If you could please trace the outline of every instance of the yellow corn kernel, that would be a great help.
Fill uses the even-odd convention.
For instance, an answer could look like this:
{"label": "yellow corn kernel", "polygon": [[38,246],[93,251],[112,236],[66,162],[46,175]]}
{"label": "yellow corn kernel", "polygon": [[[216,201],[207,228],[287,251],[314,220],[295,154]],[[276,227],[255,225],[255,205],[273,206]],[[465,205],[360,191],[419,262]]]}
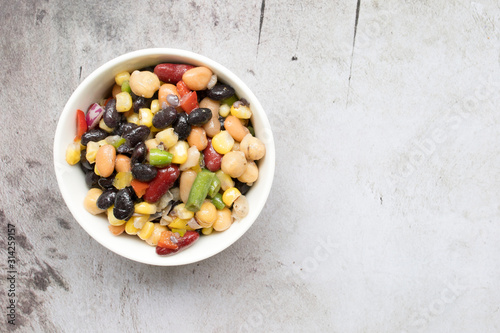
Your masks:
{"label": "yellow corn kernel", "polygon": [[229,105],[225,104],[222,104],[219,109],[219,112],[220,116],[224,117],[224,118],[228,116],[230,112],[231,109]]}
{"label": "yellow corn kernel", "polygon": [[167,226],[171,229],[186,229],[187,224],[188,220],[185,220],[178,217],[177,217]]}
{"label": "yellow corn kernel", "polygon": [[127,92],[121,92],[116,95],[116,110],[119,112],[126,112],[130,110],[132,106],[132,99],[131,95]]}
{"label": "yellow corn kernel", "polygon": [[184,203],[176,205],[173,209],[174,213],[174,216],[176,216],[181,219],[185,220],[189,220],[194,217],[194,212],[187,210]]}
{"label": "yellow corn kernel", "polygon": [[107,213],[108,220],[110,224],[114,226],[118,226],[122,225],[126,223],[127,222],[123,220],[119,220],[114,216],[113,211],[113,207],[115,206],[112,206],[108,208]]}
{"label": "yellow corn kernel", "polygon": [[157,206],[154,204],[149,203],[145,202],[140,202],[142,203],[135,204],[134,208],[134,212],[140,214],[145,214],[143,215],[150,214],[155,214],[157,209]]}
{"label": "yellow corn kernel", "polygon": [[137,124],[135,125],[139,125],[139,115],[135,113],[134,113],[128,117],[127,118],[127,122]]}
{"label": "yellow corn kernel", "polygon": [[128,186],[130,186],[130,184],[133,178],[133,176],[131,172],[118,172],[115,177],[113,181],[113,186],[118,189],[122,189]]}
{"label": "yellow corn kernel", "polygon": [[109,133],[110,133],[114,130],[111,128],[110,128],[105,124],[104,119],[101,119],[99,123],[99,127],[105,131]]}
{"label": "yellow corn kernel", "polygon": [[134,221],[135,220],[131,219],[130,220],[126,222],[125,227],[125,232],[128,234],[132,235],[136,235],[141,229],[136,228],[134,225]]}
{"label": "yellow corn kernel", "polygon": [[148,150],[157,148],[158,144],[157,140],[154,138],[152,139],[146,140],[145,143],[146,147]]}
{"label": "yellow corn kernel", "polygon": [[225,173],[221,170],[218,170],[216,173],[217,179],[218,177],[221,183],[221,189],[224,191],[232,187],[234,187],[234,182],[230,176]]}
{"label": "yellow corn kernel", "polygon": [[224,203],[227,207],[231,207],[231,206],[236,199],[241,196],[241,192],[236,188],[234,187],[228,188],[230,189],[225,190],[222,196],[222,199]]}
{"label": "yellow corn kernel", "polygon": [[154,229],[152,235],[147,239],[146,240],[147,243],[152,246],[156,246],[158,243],[158,241],[162,232],[167,230],[167,226],[163,226],[158,223],[154,223]]}
{"label": "yellow corn kernel", "polygon": [[167,149],[173,147],[178,141],[178,135],[175,133],[173,128],[169,128],[164,130],[157,133],[155,137],[158,143],[158,144],[163,143],[164,147]]}
{"label": "yellow corn kernel", "polygon": [[104,139],[99,141],[96,143],[100,146],[98,147],[103,147],[101,146],[105,145],[109,143]]}
{"label": "yellow corn kernel", "polygon": [[74,142],[70,144],[69,144],[66,151],[66,160],[68,164],[73,165],[77,164],[80,160],[80,142]]}
{"label": "yellow corn kernel", "polygon": [[236,108],[233,106],[232,105],[230,111],[233,116],[234,116],[241,119],[247,119],[251,118],[252,114],[252,112],[249,107],[244,105],[240,105],[240,106]]}
{"label": "yellow corn kernel", "polygon": [[130,78],[130,73],[128,72],[122,72],[115,75],[115,81],[118,86],[120,86],[122,85],[124,81],[128,81]]}
{"label": "yellow corn kernel", "polygon": [[196,165],[190,169],[194,171],[197,173],[201,172],[202,170],[201,166],[198,164]]}
{"label": "yellow corn kernel", "polygon": [[95,165],[94,168],[94,172],[96,175],[101,177],[101,175],[98,171],[97,165]]}
{"label": "yellow corn kernel", "polygon": [[213,231],[213,227],[209,227],[207,228],[202,228],[202,233],[205,235],[210,235]]}
{"label": "yellow corn kernel", "polygon": [[188,153],[189,145],[186,141],[179,141],[173,146],[169,148],[168,152],[169,152],[174,155],[173,156],[172,163],[181,164],[185,163],[188,157]]}
{"label": "yellow corn kernel", "polygon": [[150,217],[150,215],[139,215],[137,216],[132,216],[131,220],[132,219],[134,223],[134,227],[138,229],[142,229],[142,228],[149,219]]}
{"label": "yellow corn kernel", "polygon": [[151,111],[153,114],[157,113],[160,109],[160,107],[158,99],[156,99],[152,101],[150,107]]}
{"label": "yellow corn kernel", "polygon": [[182,237],[183,237],[187,230],[185,229],[172,229],[172,232],[177,233]]}
{"label": "yellow corn kernel", "polygon": [[225,154],[229,152],[232,148],[235,142],[231,135],[226,131],[221,131],[212,138],[212,145],[215,150],[220,154]]}
{"label": "yellow corn kernel", "polygon": [[138,234],[139,238],[143,239],[144,240],[148,239],[152,234],[154,230],[154,223],[152,222],[146,222],[139,233]]}
{"label": "yellow corn kernel", "polygon": [[99,150],[99,144],[96,142],[91,141],[87,143],[86,158],[87,159],[90,164],[91,162],[91,164],[95,162],[95,158],[98,150]]}
{"label": "yellow corn kernel", "polygon": [[148,127],[151,127],[152,125],[153,115],[150,109],[146,108],[143,108],[139,109],[139,125],[144,125]]}

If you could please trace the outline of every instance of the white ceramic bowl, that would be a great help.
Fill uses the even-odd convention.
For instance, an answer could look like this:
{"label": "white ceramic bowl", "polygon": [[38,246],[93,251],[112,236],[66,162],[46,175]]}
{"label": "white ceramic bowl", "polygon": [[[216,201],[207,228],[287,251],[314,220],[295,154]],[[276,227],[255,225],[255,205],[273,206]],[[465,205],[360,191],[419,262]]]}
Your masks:
{"label": "white ceramic bowl", "polygon": [[[122,256],[141,263],[163,266],[173,266],[193,263],[210,257],[222,251],[239,239],[250,227],[257,218],[264,206],[272,185],[275,165],[275,150],[273,137],[270,125],[262,106],[247,86],[233,73],[218,63],[203,56],[183,50],[162,48],[140,50],[122,55],[104,64],[88,76],[76,89],[66,104],[58,122],[54,142],[54,158],[55,170],[59,187],[66,204],[74,217],[88,234],[108,249]],[[236,222],[226,231],[202,237],[193,245],[187,249],[174,255],[165,257],[156,255],[155,248],[148,245],[137,237],[124,234],[117,237],[109,233],[107,220],[104,214],[96,216],[90,214],[83,207],[84,198],[88,190],[84,179],[84,175],[79,166],[71,166],[66,163],[65,158],[66,147],[73,141],[76,131],[76,109],[87,110],[90,104],[98,101],[109,94],[116,74],[123,71],[131,71],[164,62],[183,63],[206,66],[216,74],[220,80],[232,86],[238,95],[247,99],[253,112],[252,121],[256,134],[266,145],[266,155],[259,163],[260,176],[247,195],[250,210],[248,215],[240,221]]]}

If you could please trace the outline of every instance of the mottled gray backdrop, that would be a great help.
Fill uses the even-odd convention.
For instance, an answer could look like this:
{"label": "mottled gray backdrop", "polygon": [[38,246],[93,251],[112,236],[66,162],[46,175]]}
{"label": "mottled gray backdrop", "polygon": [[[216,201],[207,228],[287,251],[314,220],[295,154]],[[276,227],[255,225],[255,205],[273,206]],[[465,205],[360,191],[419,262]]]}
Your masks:
{"label": "mottled gray backdrop", "polygon": [[[191,332],[282,331],[313,332],[500,332],[500,113],[500,8],[498,0],[429,0],[179,1],[3,1],[0,13],[0,124],[1,142],[0,217],[3,225],[0,234],[0,304],[2,319],[0,327],[25,332],[137,332],[172,331]],[[152,267],[132,262],[111,253],[88,236],[69,213],[57,188],[52,159],[53,136],[60,112],[75,87],[97,67],[123,53],[147,47],[174,47],[198,52],[223,64],[243,79],[262,101],[274,130],[277,153],[275,181],[267,205],[248,234],[224,252],[200,263],[174,268]],[[7,222],[17,229],[16,326],[7,325]]]}

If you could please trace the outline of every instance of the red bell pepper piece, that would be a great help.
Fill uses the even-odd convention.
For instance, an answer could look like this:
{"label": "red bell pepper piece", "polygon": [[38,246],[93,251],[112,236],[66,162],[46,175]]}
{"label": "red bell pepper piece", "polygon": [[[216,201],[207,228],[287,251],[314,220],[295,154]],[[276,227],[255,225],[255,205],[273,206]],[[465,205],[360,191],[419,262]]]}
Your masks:
{"label": "red bell pepper piece", "polygon": [[176,85],[177,89],[178,92],[181,98],[185,95],[192,91],[187,87],[187,86],[185,82],[181,80],[182,81],[178,81]]}
{"label": "red bell pepper piece", "polygon": [[87,123],[85,118],[85,114],[81,109],[80,111],[78,108],[76,117],[77,129],[77,134],[74,141],[76,141],[80,140],[82,135],[87,131]]}
{"label": "red bell pepper piece", "polygon": [[191,91],[182,97],[180,101],[180,105],[183,110],[188,114],[194,109],[199,107],[197,100],[197,96],[196,91]]}

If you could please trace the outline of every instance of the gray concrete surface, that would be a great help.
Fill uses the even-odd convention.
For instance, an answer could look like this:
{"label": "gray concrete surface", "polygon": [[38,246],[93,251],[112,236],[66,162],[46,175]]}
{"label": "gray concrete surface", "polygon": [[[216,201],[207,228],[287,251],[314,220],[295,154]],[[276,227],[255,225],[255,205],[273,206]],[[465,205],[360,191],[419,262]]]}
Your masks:
{"label": "gray concrete surface", "polygon": [[[38,332],[142,332],[154,331],[207,332],[263,331],[332,332],[500,332],[500,171],[500,112],[500,6],[496,0],[381,1],[367,0],[355,1],[163,1],[46,1],[3,1],[0,16],[1,49],[0,86],[1,179],[0,194],[2,229],[0,235],[1,331]],[[120,258],[91,239],[71,216],[58,190],[52,164],[53,135],[61,110],[75,87],[98,66],[122,53],[148,47],[173,47],[195,51],[219,61],[247,82],[266,108],[275,133],[277,152],[275,183],[266,208],[246,236],[222,253],[197,264],[174,268],[150,267]],[[8,288],[8,247],[7,222],[16,226],[16,326],[7,324]]]}

